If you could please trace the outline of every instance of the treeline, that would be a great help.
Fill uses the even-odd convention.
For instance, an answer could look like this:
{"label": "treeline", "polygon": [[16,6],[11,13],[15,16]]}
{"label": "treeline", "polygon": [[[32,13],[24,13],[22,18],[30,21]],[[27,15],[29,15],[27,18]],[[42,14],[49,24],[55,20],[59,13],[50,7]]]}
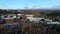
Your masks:
{"label": "treeline", "polygon": [[19,11],[22,11],[20,12],[25,11],[26,12],[23,12],[28,14],[29,13],[30,14],[31,12],[31,14],[36,12],[37,13],[42,15],[51,16],[55,16],[53,17],[58,16],[60,16],[60,10],[5,10],[0,9],[0,14],[14,14],[19,13]]}
{"label": "treeline", "polygon": [[5,14],[3,15],[8,14],[16,14],[18,12],[15,10],[1,10],[0,8],[0,14]]}

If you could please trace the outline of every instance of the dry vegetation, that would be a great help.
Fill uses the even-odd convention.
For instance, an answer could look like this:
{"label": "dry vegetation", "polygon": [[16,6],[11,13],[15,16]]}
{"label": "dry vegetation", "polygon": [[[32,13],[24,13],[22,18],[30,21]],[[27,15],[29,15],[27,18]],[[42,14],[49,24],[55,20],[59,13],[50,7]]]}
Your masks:
{"label": "dry vegetation", "polygon": [[[55,29],[56,26],[52,29],[51,26],[48,26],[48,27],[43,24],[39,24],[39,23],[29,23],[29,26],[28,23],[20,23],[20,25],[17,26],[12,26],[12,27],[7,26],[1,29],[0,29],[0,32],[1,34],[60,34],[59,32],[60,32],[59,30],[60,30],[60,29],[58,30]],[[49,29],[47,30],[47,28]],[[58,28],[60,28],[58,27]],[[54,32],[53,32],[54,31]],[[59,32],[58,32],[59,31]]]}

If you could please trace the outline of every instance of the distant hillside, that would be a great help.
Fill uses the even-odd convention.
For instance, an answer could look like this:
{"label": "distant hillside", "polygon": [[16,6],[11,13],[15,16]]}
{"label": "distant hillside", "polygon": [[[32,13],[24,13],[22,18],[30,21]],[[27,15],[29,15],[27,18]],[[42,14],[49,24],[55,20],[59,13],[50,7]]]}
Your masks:
{"label": "distant hillside", "polygon": [[17,13],[29,14],[34,14],[32,13],[40,14],[41,12],[45,13],[56,12],[60,12],[60,10],[38,10],[40,9],[32,10],[34,9],[26,10],[4,10],[0,9],[0,13],[4,14],[5,13],[6,14],[7,13],[11,14],[10,13],[14,14]]}

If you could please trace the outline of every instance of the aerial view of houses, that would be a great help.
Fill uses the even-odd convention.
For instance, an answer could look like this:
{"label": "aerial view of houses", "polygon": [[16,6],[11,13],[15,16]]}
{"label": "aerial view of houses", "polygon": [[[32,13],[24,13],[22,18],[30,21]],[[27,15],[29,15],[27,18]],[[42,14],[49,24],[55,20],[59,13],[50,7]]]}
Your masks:
{"label": "aerial view of houses", "polygon": [[[29,34],[30,31],[31,34],[35,33],[34,34],[51,34],[51,33],[54,34],[55,32],[56,34],[60,32],[59,30],[60,30],[59,28],[60,28],[60,12],[59,12],[60,10],[2,10],[2,9],[0,9],[0,31],[1,31],[1,34],[26,34],[26,33]],[[7,30],[5,28],[7,28]],[[16,27],[17,29],[15,29]],[[55,27],[53,28],[53,27]],[[38,29],[36,30],[36,29]],[[37,32],[37,31],[39,31]],[[6,33],[6,32],[8,32]],[[32,32],[34,32],[32,33]],[[50,28],[50,29],[49,28]],[[3,30],[2,30],[3,29]],[[5,30],[4,29],[5,29]],[[14,29],[15,29],[15,30]],[[16,31],[15,31],[16,30]],[[21,30],[21,31],[20,30]],[[27,31],[26,31],[27,30]],[[54,31],[54,32],[53,32]],[[59,32],[58,31],[59,31]],[[4,32],[4,33],[3,33]],[[53,32],[53,33],[52,32]]]}

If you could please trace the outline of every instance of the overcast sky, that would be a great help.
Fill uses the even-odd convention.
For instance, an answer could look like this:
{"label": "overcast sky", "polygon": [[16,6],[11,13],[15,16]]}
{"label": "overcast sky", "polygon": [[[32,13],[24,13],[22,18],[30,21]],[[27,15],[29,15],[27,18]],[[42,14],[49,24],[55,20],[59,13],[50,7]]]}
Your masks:
{"label": "overcast sky", "polygon": [[18,9],[31,8],[45,8],[57,6],[60,6],[60,0],[0,0],[0,9]]}

